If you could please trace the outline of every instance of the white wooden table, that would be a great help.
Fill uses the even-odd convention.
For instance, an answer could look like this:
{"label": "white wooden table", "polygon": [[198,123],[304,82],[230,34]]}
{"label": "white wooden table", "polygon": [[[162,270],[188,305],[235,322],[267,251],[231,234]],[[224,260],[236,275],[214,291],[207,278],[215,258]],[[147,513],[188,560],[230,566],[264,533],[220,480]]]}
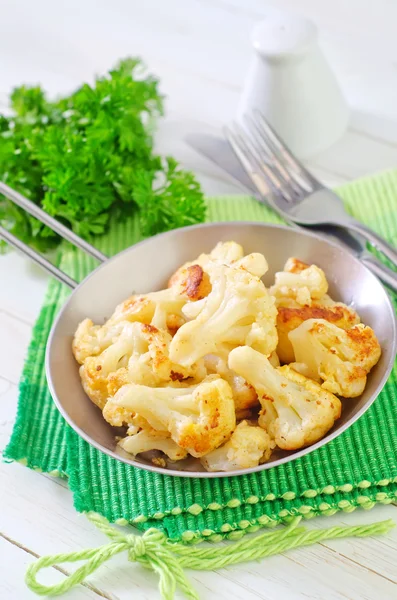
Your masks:
{"label": "white wooden table", "polygon": [[[81,82],[107,69],[118,59],[127,55],[141,55],[161,80],[167,99],[167,114],[158,133],[158,150],[173,154],[188,167],[194,169],[208,194],[233,193],[240,191],[226,177],[194,153],[182,141],[187,131],[215,131],[234,114],[251,50],[248,39],[250,29],[262,15],[266,1],[253,0],[70,0],[61,3],[48,0],[2,0],[0,23],[0,102],[4,103],[11,88],[17,84],[41,82],[52,95],[71,90]],[[391,0],[335,0],[326,3],[315,0],[278,0],[277,5],[302,11],[319,24],[323,48],[332,62],[353,110],[350,128],[344,139],[310,165],[326,183],[336,184],[385,168],[397,166],[397,4]],[[271,558],[265,562],[242,565],[212,573],[189,573],[203,599],[330,600],[389,600],[397,597],[397,529],[379,539],[341,540]],[[0,598],[23,600],[35,597],[22,583],[26,566],[36,556],[96,546],[104,542],[103,535],[73,509],[71,493],[62,481],[31,471],[18,464],[0,464]],[[33,324],[40,308],[49,278],[26,259],[14,252],[0,258],[0,449],[5,447],[12,429],[17,403],[17,386]],[[156,577],[119,556],[67,596],[71,599],[150,599],[158,597]],[[309,522],[311,527],[370,522],[391,517],[397,520],[397,507],[392,505]],[[64,575],[51,568],[45,580],[54,582]]]}

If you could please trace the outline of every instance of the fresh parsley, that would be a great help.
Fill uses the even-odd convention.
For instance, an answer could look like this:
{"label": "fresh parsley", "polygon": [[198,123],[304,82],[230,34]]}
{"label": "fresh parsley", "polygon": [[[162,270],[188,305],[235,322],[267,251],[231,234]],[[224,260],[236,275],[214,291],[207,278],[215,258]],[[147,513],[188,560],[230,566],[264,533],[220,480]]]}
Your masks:
{"label": "fresh parsley", "polygon": [[[83,237],[102,234],[106,230],[112,214],[120,216],[137,210],[142,235],[146,236],[170,229],[201,222],[205,219],[205,204],[200,186],[192,173],[181,169],[173,157],[162,158],[154,154],[152,131],[157,117],[163,114],[163,98],[158,91],[158,79],[144,74],[141,60],[129,58],[122,61],[104,77],[97,78],[93,86],[85,84],[69,96],[50,103],[41,87],[18,87],[11,94],[12,117],[0,115],[0,178]],[[0,223],[21,239],[42,251],[48,250],[59,243],[59,237],[46,227],[0,196]]]}

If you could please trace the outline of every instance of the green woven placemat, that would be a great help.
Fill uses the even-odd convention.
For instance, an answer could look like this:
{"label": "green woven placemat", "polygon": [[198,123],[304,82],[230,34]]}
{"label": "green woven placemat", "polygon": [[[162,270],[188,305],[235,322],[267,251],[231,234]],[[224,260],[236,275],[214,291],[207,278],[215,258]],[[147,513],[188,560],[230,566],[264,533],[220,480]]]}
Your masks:
{"label": "green woven placemat", "polygon": [[[46,386],[44,367],[45,343],[55,315],[70,292],[52,280],[34,332],[21,382],[17,420],[11,440],[4,454],[6,459],[20,461],[32,468],[68,477],[77,511],[93,511],[102,515],[112,522],[131,522],[141,529],[157,527],[173,540],[189,541],[202,537],[216,541],[224,537],[235,539],[250,531],[285,520],[292,515],[314,516],[318,514],[332,514],[338,510],[351,511],[358,507],[371,508],[376,503],[389,503],[397,498],[397,417],[396,368],[380,396],[364,416],[345,433],[324,447],[288,464],[252,475],[214,479],[173,478],[134,468],[109,458],[80,439],[65,423],[56,409]],[[344,199],[349,211],[397,246],[397,172],[389,172],[346,185],[338,190]],[[248,197],[233,196],[208,199],[208,221],[247,220],[282,222],[273,212]],[[138,241],[137,224],[132,220],[113,227],[110,234],[97,241],[101,250],[110,255]],[[61,259],[61,268],[77,279],[83,278],[95,265],[91,260],[65,245]]]}

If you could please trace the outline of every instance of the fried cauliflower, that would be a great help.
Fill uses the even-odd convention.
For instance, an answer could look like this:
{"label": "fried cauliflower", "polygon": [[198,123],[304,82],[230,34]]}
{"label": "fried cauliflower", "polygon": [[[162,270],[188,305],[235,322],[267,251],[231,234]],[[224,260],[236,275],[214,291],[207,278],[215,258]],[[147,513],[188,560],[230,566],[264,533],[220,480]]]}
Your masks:
{"label": "fried cauliflower", "polygon": [[115,342],[127,322],[138,322],[164,329],[173,333],[185,322],[182,309],[187,300],[183,295],[178,295],[175,290],[171,289],[144,295],[136,295],[132,296],[117,306],[112,316],[102,326],[96,325],[89,319],[84,319],[79,325],[74,336],[72,347],[73,354],[79,363],[83,364],[86,358],[90,356],[96,356]]}
{"label": "fried cauliflower", "polygon": [[277,311],[274,305],[274,300],[268,293],[262,281],[244,269],[214,264],[210,268],[211,293],[204,299],[192,305],[196,307],[200,302],[200,310],[193,320],[186,323],[177,331],[170,345],[170,357],[174,362],[186,366],[195,362],[204,356],[211,353],[216,354],[219,346],[226,343],[235,346],[245,344],[253,347],[266,354],[270,354],[275,348],[277,344],[277,334],[275,326]]}
{"label": "fried cauliflower", "polygon": [[86,393],[93,402],[102,409],[106,402],[109,395],[108,388],[108,377],[117,373],[119,369],[127,367],[128,359],[133,350],[136,338],[134,331],[135,327],[139,327],[141,324],[125,323],[119,335],[114,343],[106,348],[99,356],[90,356],[85,359],[84,363],[80,368],[80,375],[83,387]]}
{"label": "fried cauliflower", "polygon": [[171,438],[169,432],[159,432],[152,428],[147,429],[143,429],[136,433],[128,436],[119,441],[118,445],[126,451],[136,456],[142,453],[154,450],[158,450],[162,452],[174,461],[181,460],[187,457],[187,451],[178,446]]}
{"label": "fried cauliflower", "polygon": [[270,457],[275,445],[267,432],[263,428],[245,421],[241,421],[237,426],[230,438],[225,444],[201,458],[200,461],[207,471],[229,471],[250,468],[254,467],[261,463],[266,462]]}
{"label": "fried cauliflower", "polygon": [[108,398],[116,393],[119,388],[128,383],[136,383],[157,387],[168,383],[181,381],[194,377],[201,379],[207,375],[203,364],[194,364],[187,368],[174,363],[169,359],[168,352],[171,336],[167,331],[162,331],[153,326],[136,322],[124,322],[122,330],[114,343],[103,351],[99,356],[91,356],[85,359],[84,363],[80,368],[80,375],[85,392],[96,405],[103,408]]}
{"label": "fried cauliflower", "polygon": [[211,285],[208,273],[206,271],[210,264],[222,264],[244,269],[257,277],[261,277],[268,271],[268,264],[263,254],[258,253],[254,253],[244,256],[242,247],[234,242],[220,242],[213,250],[210,254],[203,254],[198,257],[195,262],[186,263],[175,272],[168,281],[168,288],[172,288],[179,294],[184,297],[189,301],[193,301],[200,300],[208,295],[211,290]]}
{"label": "fried cauliflower", "polygon": [[124,326],[123,321],[112,326],[104,327],[94,324],[91,319],[86,318],[80,323],[76,331],[72,344],[72,349],[74,356],[79,364],[83,364],[86,358],[90,356],[96,356],[101,353],[113,343],[118,337]]}
{"label": "fried cauliflower", "polygon": [[313,444],[324,436],[332,427],[341,412],[341,403],[337,397],[321,388],[319,384],[296,372],[288,366],[273,368],[265,356],[249,347],[240,347],[231,351],[229,358],[229,367],[246,379],[256,390],[262,408],[258,422],[282,450],[295,450]]}
{"label": "fried cauliflower", "polygon": [[282,303],[286,298],[294,300],[301,306],[307,305],[310,306],[313,300],[319,299],[327,293],[328,289],[328,284],[323,270],[315,265],[308,266],[295,258],[289,258],[284,267],[284,270],[275,274],[275,282],[268,292],[276,298],[276,304]]}
{"label": "fried cauliflower", "polygon": [[236,414],[238,420],[248,414],[248,411],[259,404],[258,398],[255,389],[246,381],[229,368],[227,362],[228,351],[221,356],[211,354],[204,357],[204,364],[208,374],[219,374],[224,380],[228,382],[231,388],[233,396]]}
{"label": "fried cauliflower", "polygon": [[145,324],[150,324],[160,329],[168,329],[172,331],[176,330],[184,321],[182,310],[187,298],[180,294],[174,289],[168,289],[150,293],[145,295],[134,295],[129,298],[117,306],[113,314],[106,323],[105,327],[111,326],[117,324],[121,321],[126,321],[133,322],[138,321]]}
{"label": "fried cauliflower", "polygon": [[208,255],[204,253],[200,255],[193,261],[183,264],[170,278],[168,282],[168,287],[172,288],[179,285],[185,281],[190,267],[195,267],[199,266],[204,273],[208,264],[209,263],[226,264],[230,265],[234,262],[243,258],[244,254],[242,246],[232,241],[228,242],[219,242]]}
{"label": "fried cauliflower", "polygon": [[201,383],[196,386],[184,388],[152,388],[135,384],[124,385],[106,404],[102,413],[107,421],[114,425],[114,415],[120,407],[131,415],[140,414],[155,429],[168,431],[179,447],[186,450],[194,457],[200,457],[213,450],[229,439],[235,428],[236,422],[234,403],[231,388],[227,382],[216,376],[209,376]]}
{"label": "fried cauliflower", "polygon": [[120,449],[166,469],[168,461],[180,461],[190,456],[197,458],[207,471],[230,471],[255,467],[270,459],[274,449],[293,451],[315,443],[327,434],[341,414],[341,402],[337,396],[352,397],[360,395],[365,388],[367,375],[379,359],[381,351],[373,329],[361,324],[359,316],[352,308],[328,296],[328,282],[321,268],[292,257],[287,260],[282,271],[276,273],[274,285],[268,291],[260,278],[269,270],[266,258],[260,253],[245,254],[242,246],[232,241],[218,242],[214,249],[181,266],[170,278],[167,289],[156,292],[131,296],[117,306],[114,312],[103,325],[96,325],[89,319],[82,320],[75,333],[72,349],[80,368],[81,381],[86,394],[101,410],[105,420],[112,426],[125,428],[124,438],[117,437]]}
{"label": "fried cauliflower", "polygon": [[200,300],[207,296],[211,290],[211,283],[208,275],[199,264],[190,264],[190,265],[182,267],[175,272],[168,282],[168,287],[174,289],[176,293],[184,297],[189,301],[193,301]]}
{"label": "fried cauliflower", "polygon": [[290,363],[295,361],[295,356],[292,344],[288,336],[290,332],[298,327],[303,322],[310,319],[322,319],[330,322],[342,329],[349,329],[361,321],[355,310],[342,303],[335,303],[331,306],[325,306],[321,304],[321,300],[309,306],[300,306],[292,308],[280,306],[278,307],[277,324],[278,342],[277,349],[277,353],[282,363]]}
{"label": "fried cauliflower", "polygon": [[367,375],[371,369],[379,360],[381,353],[380,345],[372,329],[362,324],[358,324],[345,331],[333,324],[321,319],[309,319],[288,334],[293,347],[298,369],[308,376],[319,381],[323,380],[322,388],[344,397],[355,397],[360,395],[365,388]]}

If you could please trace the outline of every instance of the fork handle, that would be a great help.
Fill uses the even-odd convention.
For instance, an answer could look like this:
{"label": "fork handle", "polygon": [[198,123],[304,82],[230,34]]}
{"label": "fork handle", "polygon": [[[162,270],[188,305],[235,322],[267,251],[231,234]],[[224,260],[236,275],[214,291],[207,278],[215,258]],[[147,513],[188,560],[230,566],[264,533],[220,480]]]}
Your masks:
{"label": "fork handle", "polygon": [[380,251],[397,267],[397,250],[390,244],[380,236],[371,229],[365,225],[359,222],[354,219],[349,219],[348,223],[343,223],[343,225],[362,235],[369,243]]}
{"label": "fork handle", "polygon": [[397,273],[385,265],[378,259],[375,256],[368,252],[364,252],[364,253],[360,255],[360,261],[374,274],[380,279],[392,290],[397,293]]}

